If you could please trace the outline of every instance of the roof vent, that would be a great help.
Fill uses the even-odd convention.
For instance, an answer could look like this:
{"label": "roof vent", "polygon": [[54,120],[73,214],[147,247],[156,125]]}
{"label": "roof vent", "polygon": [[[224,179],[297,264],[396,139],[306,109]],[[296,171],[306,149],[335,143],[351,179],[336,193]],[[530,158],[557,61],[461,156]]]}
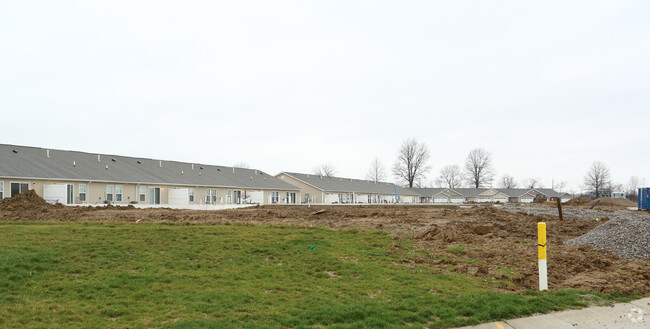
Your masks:
{"label": "roof vent", "polygon": [[253,177],[251,175],[250,179],[253,180]]}
{"label": "roof vent", "polygon": [[220,168],[217,168],[217,171],[221,171]]}
{"label": "roof vent", "polygon": [[50,155],[50,150],[46,150],[46,155],[49,159]]}
{"label": "roof vent", "polygon": [[181,171],[181,175],[184,175],[184,171]]}
{"label": "roof vent", "polygon": [[77,167],[76,166],[76,161],[73,161],[73,166]]}
{"label": "roof vent", "polygon": [[116,159],[114,158],[111,159],[112,162],[116,162]]}
{"label": "roof vent", "polygon": [[105,167],[107,171],[109,168],[109,166],[107,165]]}
{"label": "roof vent", "polygon": [[233,168],[233,173],[235,173],[235,168],[233,166],[232,170]]}
{"label": "roof vent", "polygon": [[98,162],[101,162],[101,156],[99,155],[97,155],[97,158]]}
{"label": "roof vent", "polygon": [[17,154],[19,152],[15,149],[13,149],[12,152]]}
{"label": "roof vent", "polygon": [[162,162],[160,159],[159,163],[159,167],[162,167]]}
{"label": "roof vent", "polygon": [[[204,169],[203,166],[198,167],[202,170]],[[218,168],[217,170],[219,170]]]}
{"label": "roof vent", "polygon": [[138,159],[137,164],[141,164],[141,161],[139,160]]}
{"label": "roof vent", "polygon": [[191,167],[193,171],[194,169],[194,164],[191,164]]}
{"label": "roof vent", "polygon": [[199,176],[203,175],[201,174],[203,173],[199,172]]}

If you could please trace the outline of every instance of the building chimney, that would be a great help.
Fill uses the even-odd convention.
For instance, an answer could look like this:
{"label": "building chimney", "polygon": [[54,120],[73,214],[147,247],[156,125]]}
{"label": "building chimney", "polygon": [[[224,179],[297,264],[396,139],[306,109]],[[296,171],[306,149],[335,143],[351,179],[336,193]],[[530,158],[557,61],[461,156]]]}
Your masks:
{"label": "building chimney", "polygon": [[50,150],[46,150],[46,154],[49,159],[50,156]]}

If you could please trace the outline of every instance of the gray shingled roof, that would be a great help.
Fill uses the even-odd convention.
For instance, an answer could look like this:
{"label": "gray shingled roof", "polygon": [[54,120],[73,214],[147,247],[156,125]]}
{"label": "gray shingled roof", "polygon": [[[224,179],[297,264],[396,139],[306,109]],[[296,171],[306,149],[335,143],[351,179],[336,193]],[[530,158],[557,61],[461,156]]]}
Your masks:
{"label": "gray shingled roof", "polygon": [[528,192],[532,190],[530,189],[526,189],[513,188],[509,189],[497,189],[510,197],[520,197],[527,193]]}
{"label": "gray shingled roof", "polygon": [[441,192],[442,191],[446,190],[446,188],[412,188],[411,190],[416,193],[421,197],[431,197]]}
{"label": "gray shingled roof", "polygon": [[109,182],[169,185],[242,188],[253,189],[300,190],[299,189],[259,170],[200,164],[195,164],[180,162],[102,154],[91,153],[50,149],[47,158],[47,149],[12,145],[0,144],[0,177],[20,179],[41,179],[81,181]]}
{"label": "gray shingled roof", "polygon": [[362,180],[337,177],[331,177],[308,174],[289,172],[282,172],[281,174],[287,175],[299,180],[320,190],[327,192],[348,192],[374,194],[393,195],[396,189],[398,195],[418,196],[418,193],[403,187],[397,186],[393,183],[383,182],[377,182],[366,180]]}
{"label": "gray shingled roof", "polygon": [[554,189],[542,188],[531,189],[542,193],[547,197],[549,198],[552,197],[560,197],[564,195],[564,193],[560,193],[553,190]]}
{"label": "gray shingled roof", "polygon": [[465,197],[469,197],[478,198],[480,194],[491,189],[485,188],[456,188],[453,190],[461,194]]}

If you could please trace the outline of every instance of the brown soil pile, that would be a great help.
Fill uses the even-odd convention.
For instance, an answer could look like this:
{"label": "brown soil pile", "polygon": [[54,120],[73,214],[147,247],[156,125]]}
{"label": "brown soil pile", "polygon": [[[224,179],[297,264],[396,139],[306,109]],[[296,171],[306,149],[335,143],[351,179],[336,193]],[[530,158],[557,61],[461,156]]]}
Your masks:
{"label": "brown soil pile", "polygon": [[20,219],[25,219],[29,220],[34,219],[46,219],[50,217],[46,215],[53,210],[65,208],[62,204],[52,205],[48,203],[33,190],[29,190],[11,198],[0,201],[0,219],[11,219],[15,220]]}
{"label": "brown soil pile", "polygon": [[[469,209],[457,209],[453,207],[421,206],[262,206],[220,211],[174,210],[165,208],[141,209],[130,207],[72,207],[50,205],[30,195],[31,203],[9,199],[0,203],[0,219],[7,220],[89,221],[146,222],[211,223],[233,223],[277,225],[323,226],[337,229],[356,228],[389,230],[399,246],[402,240],[412,238],[417,247],[425,251],[425,256],[406,256],[400,263],[406,266],[427,266],[432,272],[455,272],[473,276],[495,284],[498,289],[517,291],[537,288],[537,222],[547,222],[549,285],[551,289],[577,289],[630,294],[650,294],[650,260],[620,260],[616,255],[584,246],[564,246],[564,241],[584,234],[609,219],[603,217],[601,221],[576,219],[560,221],[555,215],[529,215],[523,212],[513,213],[488,206]],[[389,250],[395,255],[399,255],[397,250]]]}
{"label": "brown soil pile", "polygon": [[637,203],[624,198],[616,198],[605,197],[597,199],[590,203],[590,208],[607,206],[614,207],[633,207],[637,206]]}
{"label": "brown soil pile", "polygon": [[576,205],[580,206],[581,205],[590,205],[592,202],[592,200],[586,197],[581,197],[577,198],[573,198],[562,205],[570,205],[568,206]]}

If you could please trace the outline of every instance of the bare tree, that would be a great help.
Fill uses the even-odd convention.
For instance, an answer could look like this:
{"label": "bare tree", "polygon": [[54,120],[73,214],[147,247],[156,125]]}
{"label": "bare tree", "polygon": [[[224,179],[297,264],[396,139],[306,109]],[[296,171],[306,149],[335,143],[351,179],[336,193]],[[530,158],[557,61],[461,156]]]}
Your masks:
{"label": "bare tree", "polygon": [[532,177],[524,180],[523,183],[524,188],[531,189],[539,188],[541,186],[539,178]]}
{"label": "bare tree", "polygon": [[438,185],[441,187],[453,188],[457,188],[461,187],[463,182],[464,178],[460,165],[447,165],[441,169],[440,174],[437,180]]}
{"label": "bare tree", "polygon": [[606,189],[610,182],[610,172],[608,167],[603,163],[599,161],[595,161],[589,169],[587,173],[584,178],[584,183],[586,187],[590,189],[594,194],[596,198],[600,197]]}
{"label": "bare tree", "polygon": [[631,176],[627,185],[628,191],[632,191],[636,192],[640,185],[640,180],[638,176]]}
{"label": "bare tree", "polygon": [[240,162],[235,164],[234,163],[233,167],[238,168],[243,168],[247,169],[251,167],[246,163],[244,162]]}
{"label": "bare tree", "polygon": [[503,175],[499,181],[500,188],[501,187],[506,189],[517,188],[517,184],[515,179],[513,176],[506,174],[504,175]]}
{"label": "bare tree", "polygon": [[376,157],[371,164],[371,166],[369,170],[366,175],[366,179],[376,182],[382,181],[386,176],[384,167],[377,157]]}
{"label": "bare tree", "polygon": [[628,199],[634,201],[638,200],[638,189],[640,186],[640,181],[638,176],[631,176],[629,181],[627,185],[627,190],[626,194]]}
{"label": "bare tree", "polygon": [[562,181],[560,182],[555,184],[553,188],[557,191],[559,192],[563,192],[566,186],[567,186],[567,182],[566,181]]}
{"label": "bare tree", "polygon": [[468,155],[465,162],[465,170],[467,175],[467,179],[470,184],[476,188],[487,186],[491,185],[494,175],[494,170],[492,166],[492,154],[483,148],[474,148]]}
{"label": "bare tree", "polygon": [[313,169],[313,174],[319,176],[332,177],[336,174],[336,170],[334,166],[330,164],[323,164],[319,166],[318,166]]}
{"label": "bare tree", "polygon": [[414,139],[406,139],[403,143],[398,152],[398,157],[393,167],[393,174],[397,177],[407,182],[409,189],[413,187],[415,183],[421,181],[426,175],[426,174],[431,168],[426,164],[430,156],[428,149],[424,143],[419,143]]}

